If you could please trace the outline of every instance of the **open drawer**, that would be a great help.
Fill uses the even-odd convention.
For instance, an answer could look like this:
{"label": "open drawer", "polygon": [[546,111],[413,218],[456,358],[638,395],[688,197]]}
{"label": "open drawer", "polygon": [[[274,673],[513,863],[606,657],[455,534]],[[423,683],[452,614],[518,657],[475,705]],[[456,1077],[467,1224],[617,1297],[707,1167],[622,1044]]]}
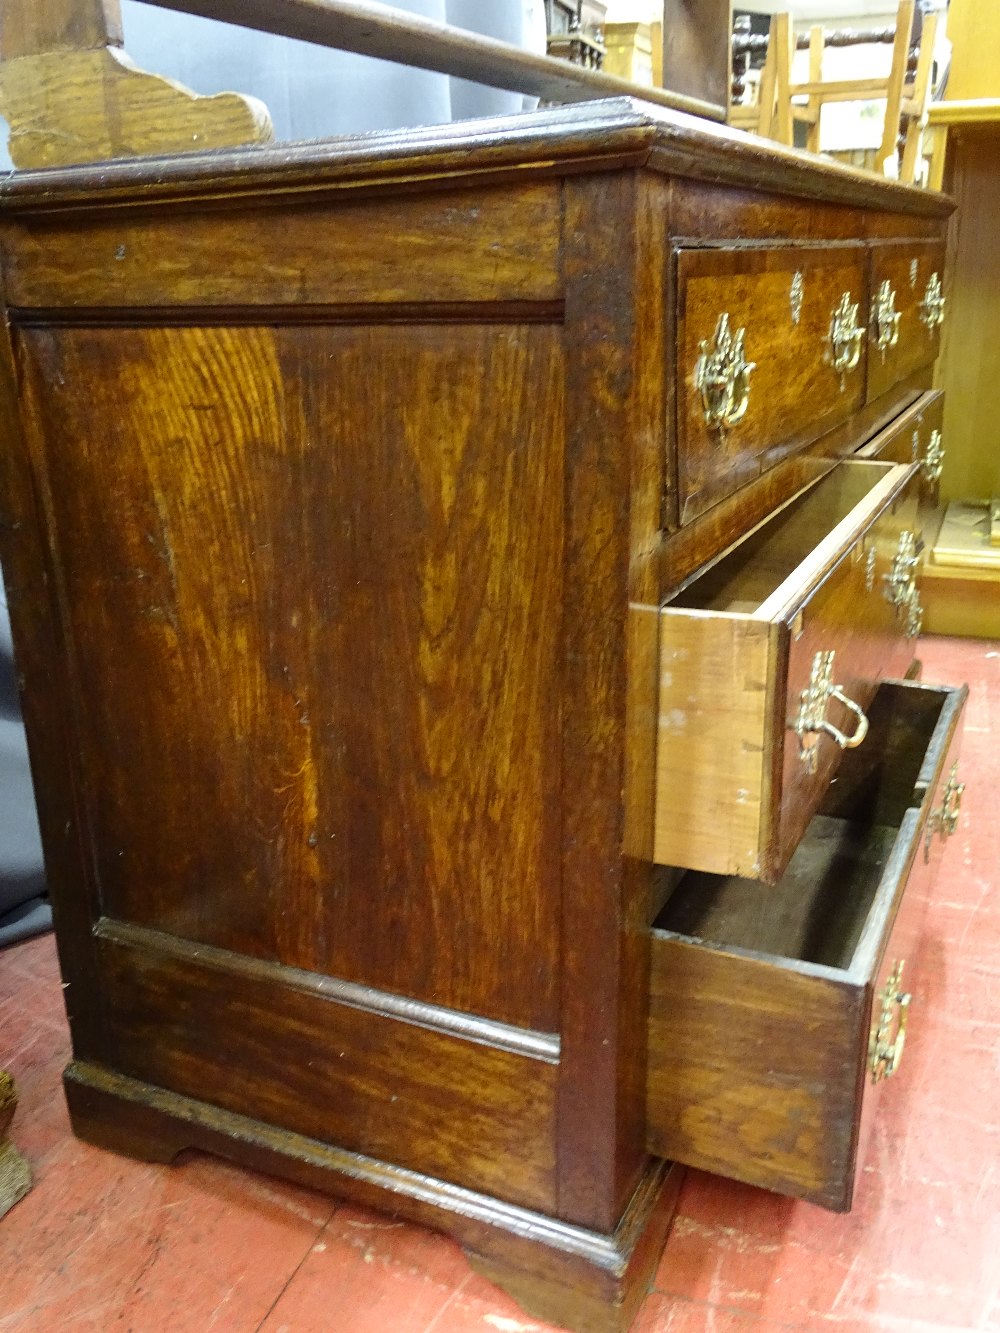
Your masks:
{"label": "open drawer", "polygon": [[660,864],[773,881],[781,875],[828,784],[844,748],[864,742],[864,711],[881,677],[906,676],[919,623],[914,553],[918,486],[916,467],[852,460],[826,473],[680,590],[660,611],[660,671],[654,860]]}
{"label": "open drawer", "polygon": [[780,882],[771,889],[749,880],[693,872],[682,877],[654,923],[648,1037],[647,1145],[653,1153],[837,1209],[849,1209],[866,1123],[880,1087],[901,1065],[908,1012],[919,1023],[920,996],[907,994],[928,894],[945,839],[956,828],[961,795],[957,766],[961,716],[967,691],[892,681],[881,686],[870,708],[870,744],[850,753]]}

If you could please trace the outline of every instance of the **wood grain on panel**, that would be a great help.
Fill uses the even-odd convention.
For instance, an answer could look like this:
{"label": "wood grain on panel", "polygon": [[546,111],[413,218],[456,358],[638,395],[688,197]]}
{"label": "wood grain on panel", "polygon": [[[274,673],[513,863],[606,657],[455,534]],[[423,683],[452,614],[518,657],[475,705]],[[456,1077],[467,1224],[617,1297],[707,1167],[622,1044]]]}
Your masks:
{"label": "wood grain on panel", "polygon": [[[678,398],[678,485],[681,521],[686,522],[757,475],[777,459],[813,441],[859,407],[864,397],[864,356],[855,368],[839,374],[832,364],[830,334],[833,317],[844,294],[859,307],[858,322],[864,326],[865,258],[862,248],[782,249],[681,250],[678,260],[679,303],[676,371]],[[707,424],[695,370],[703,347],[711,352],[719,319],[726,313],[732,336],[745,329],[745,358],[756,366],[750,377],[750,396],[745,416],[733,426]],[[793,283],[801,288],[801,305],[793,300]]]}
{"label": "wood grain on panel", "polygon": [[29,331],[21,336],[53,499],[53,542],[66,592],[65,626],[76,664],[76,709],[94,861],[106,913],[157,929],[543,1031],[557,1029],[559,710],[561,555],[562,382],[559,337],[551,328],[426,328]]}
{"label": "wood grain on panel", "polygon": [[[909,994],[911,998],[906,1013],[906,1031],[911,1039],[931,1020],[924,995],[913,984],[917,977],[921,953],[926,944],[927,912],[947,853],[947,837],[941,832],[927,829],[932,811],[942,809],[946,785],[960,759],[962,734],[960,722],[967,689],[949,691],[946,701],[920,698],[920,693],[931,696],[945,692],[911,686],[896,717],[890,720],[897,733],[905,726],[911,738],[925,734],[928,718],[936,722],[933,744],[926,755],[931,762],[923,797],[914,855],[878,971],[873,980],[869,1032],[878,1028],[888,981],[900,966],[895,985],[887,994]],[[875,1081],[867,1063],[862,1074],[864,1086],[859,1131],[859,1160],[863,1160],[873,1130],[886,1080]],[[912,1076],[905,1047],[893,1077],[907,1083]],[[890,1041],[896,1032],[899,1011],[894,1012],[890,1029],[882,1038]],[[887,728],[872,739],[885,746]],[[853,1191],[848,1192],[844,1206],[851,1205]]]}
{"label": "wood grain on panel", "polygon": [[119,929],[101,935],[99,946],[116,1067],[125,1074],[254,1119],[531,1207],[552,1208],[554,1200],[554,1065],[337,1001],[321,992],[282,982],[281,969],[228,966],[226,951],[158,940],[155,932]]}
{"label": "wood grain on panel", "polygon": [[[661,863],[775,881],[784,869],[835,768],[841,749],[825,735],[812,734],[816,767],[803,762],[799,738],[792,728],[818,652],[835,652],[835,682],[863,709],[883,675],[903,675],[913,654],[905,616],[886,600],[886,583],[903,528],[916,526],[916,476],[911,468],[847,462],[786,507],[682,591],[661,613],[661,687],[655,860]],[[831,699],[828,719],[851,735],[858,721]]]}
{"label": "wood grain on panel", "polygon": [[558,263],[559,192],[553,183],[528,186],[434,193],[394,208],[381,201],[356,201],[336,207],[258,209],[229,213],[200,210],[183,213],[112,214],[81,229],[48,219],[19,225],[5,274],[8,304],[20,308],[90,308],[254,306],[370,303],[384,308],[407,302],[554,301],[561,297]]}
{"label": "wood grain on panel", "polygon": [[667,0],[662,9],[662,75],[664,87],[714,105],[724,114],[731,100],[732,58],[731,52],[732,0]]}
{"label": "wood grain on panel", "polygon": [[681,245],[687,240],[710,241],[714,244],[758,245],[770,241],[807,245],[822,241],[861,241],[865,230],[865,215],[859,206],[847,204],[827,204],[805,209],[794,199],[761,192],[746,185],[731,185],[725,189],[698,181],[680,179],[674,182],[672,217],[672,237]]}
{"label": "wood grain on panel", "polygon": [[650,1002],[649,1041],[648,1145],[651,1151],[711,1171],[820,1202],[829,1200],[831,1188],[839,1198],[842,1176],[851,1169],[859,1049],[858,1036],[865,1000],[860,988],[829,970],[799,969],[782,961],[717,950],[681,938],[662,935],[654,937]]}
{"label": "wood grain on panel", "polygon": [[[799,737],[787,725],[794,720],[803,691],[807,690],[817,653],[834,650],[833,679],[845,696],[866,710],[880,680],[904,677],[914,657],[915,638],[908,636],[907,608],[897,608],[886,597],[888,581],[903,529],[916,531],[917,479],[914,474],[901,495],[870,523],[857,543],[824,578],[806,604],[790,635],[784,684],[785,724],[775,758],[782,805],[773,814],[778,831],[767,862],[771,877],[784,870],[845,753],[828,735],[817,736],[816,771],[810,774],[802,761]],[[829,721],[849,737],[855,733],[859,720],[843,705],[832,699],[826,708]],[[872,552],[874,561],[869,573],[868,560]]]}
{"label": "wood grain on panel", "polygon": [[949,202],[937,196],[937,208],[924,215],[887,212],[865,206],[860,193],[830,197],[807,208],[785,191],[765,192],[742,183],[732,183],[726,188],[688,178],[674,181],[671,234],[678,241],[697,238],[701,242],[757,245],[765,241],[806,245],[822,241],[856,242],[879,237],[920,237],[940,241],[943,236],[943,218],[949,210]]}
{"label": "wood grain on panel", "polygon": [[882,686],[872,704],[871,744],[849,751],[819,816],[811,823],[784,875],[768,897],[747,879],[694,874],[682,878],[654,927],[649,1036],[649,1140],[651,1151],[842,1210],[850,1206],[858,1163],[859,1129],[864,1131],[872,1097],[870,1032],[882,1004],[876,992],[900,957],[913,955],[936,851],[923,860],[931,808],[942,804],[944,775],[955,761],[958,729],[967,691],[893,682]]}

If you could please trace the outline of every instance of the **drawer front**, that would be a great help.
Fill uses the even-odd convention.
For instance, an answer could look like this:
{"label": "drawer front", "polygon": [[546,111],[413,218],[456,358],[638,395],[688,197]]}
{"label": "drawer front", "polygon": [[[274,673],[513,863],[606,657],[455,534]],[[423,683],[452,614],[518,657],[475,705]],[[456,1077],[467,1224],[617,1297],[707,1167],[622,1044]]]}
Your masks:
{"label": "drawer front", "polygon": [[[771,890],[747,880],[697,874],[684,877],[653,928],[648,1050],[647,1145],[652,1153],[840,1210],[849,1208],[867,1120],[878,1094],[901,1072],[900,1017],[919,1005],[902,1003],[926,893],[944,845],[937,830],[947,819],[945,791],[954,763],[965,691],[895,683],[883,686],[873,708],[874,749],[853,751],[837,782],[838,801],[815,819],[780,884]],[[893,975],[899,959],[905,960],[901,978]],[[930,829],[930,860],[923,861]]]}
{"label": "drawer front", "polygon": [[[904,565],[917,533],[919,476],[914,472],[905,488],[897,492],[812,596],[792,617],[787,634],[787,673],[779,689],[785,712],[776,720],[781,729],[775,747],[780,770],[773,802],[774,832],[766,865],[769,879],[783,872],[846,751],[827,730],[796,732],[820,678],[829,670],[831,686],[859,709],[866,710],[881,679],[903,677],[912,662],[922,617],[914,569]],[[834,692],[823,711],[823,720],[851,739],[865,723]],[[865,735],[861,747],[873,743]]]}
{"label": "drawer front", "polygon": [[654,859],[660,864],[771,881],[780,876],[832,777],[843,750],[832,729],[851,739],[864,724],[856,709],[864,710],[880,678],[904,674],[913,656],[911,606],[894,604],[887,596],[903,530],[912,532],[916,521],[915,469],[875,470],[880,479],[833,530],[819,537],[814,526],[823,509],[823,493],[840,489],[853,498],[859,464],[846,464],[774,523],[774,538],[764,543],[758,533],[746,542],[745,570],[739,546],[726,560],[737,567],[734,590],[759,593],[756,582],[767,576],[784,547],[814,549],[769,597],[747,603],[742,613],[671,604],[661,611],[660,688]]}
{"label": "drawer front", "polygon": [[[866,340],[863,336],[866,254],[860,245],[822,248],[748,248],[736,250],[679,250],[677,261],[678,301],[678,479],[681,523],[687,522],[788,453],[805,446],[849,416],[864,400]],[[831,333],[844,298],[846,303],[836,330],[837,369]],[[740,374],[741,359],[755,368],[747,374]]]}
{"label": "drawer front", "polygon": [[935,430],[940,434],[943,418],[944,393],[938,389],[925,393],[890,424],[857,450],[857,457],[876,459],[884,462],[903,463],[916,462],[921,464],[922,482],[932,482],[936,480],[937,451],[940,446],[940,437],[936,443],[932,443]]}
{"label": "drawer front", "polygon": [[931,533],[940,498],[940,483],[945,455],[943,428],[944,393],[940,391],[933,391],[925,394],[890,426],[876,436],[858,452],[857,456],[895,463],[916,462],[920,468],[918,483],[919,496],[918,527],[922,541],[926,544]]}
{"label": "drawer front", "polygon": [[908,243],[874,245],[871,257],[867,401],[876,399],[914,372],[933,363],[939,353],[941,321],[943,317],[944,246],[940,243]]}

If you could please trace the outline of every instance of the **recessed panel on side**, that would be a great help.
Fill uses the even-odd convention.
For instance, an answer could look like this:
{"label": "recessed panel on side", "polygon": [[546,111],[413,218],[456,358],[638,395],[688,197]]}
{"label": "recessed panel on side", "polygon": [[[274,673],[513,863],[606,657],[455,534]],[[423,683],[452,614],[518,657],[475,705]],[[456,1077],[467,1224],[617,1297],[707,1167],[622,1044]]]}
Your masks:
{"label": "recessed panel on side", "polygon": [[51,515],[52,557],[75,686],[75,713],[91,848],[105,914],[157,930],[541,1031],[558,1029],[560,715],[558,710],[563,488],[562,355],[556,327],[434,324],[355,327],[70,328],[22,330],[18,345],[33,405],[35,469]]}

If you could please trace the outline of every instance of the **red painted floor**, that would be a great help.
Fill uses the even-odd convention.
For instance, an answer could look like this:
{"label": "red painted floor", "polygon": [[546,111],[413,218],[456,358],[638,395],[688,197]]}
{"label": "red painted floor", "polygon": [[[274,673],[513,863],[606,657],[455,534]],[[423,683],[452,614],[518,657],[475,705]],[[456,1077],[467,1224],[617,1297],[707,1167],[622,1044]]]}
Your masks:
{"label": "red painted floor", "polygon": [[[885,1088],[858,1204],[849,1216],[838,1216],[699,1173],[689,1173],[663,1263],[635,1326],[636,1333],[771,1333],[775,1330],[1000,1330],[1000,677],[1000,643],[929,639],[922,646],[925,680],[971,684],[962,767],[967,786],[958,834],[952,841],[931,912],[922,957],[908,979],[915,996],[903,1068]],[[472,1271],[455,1245],[432,1234],[194,1154],[172,1169],[139,1165],[83,1145],[70,1136],[58,1078],[70,1051],[52,939],[43,938],[0,954],[0,1063],[13,1071],[23,1096],[14,1136],[36,1172],[36,1187],[0,1224],[0,1333],[59,1333],[63,1330],[312,1333],[535,1333],[544,1329]]]}

